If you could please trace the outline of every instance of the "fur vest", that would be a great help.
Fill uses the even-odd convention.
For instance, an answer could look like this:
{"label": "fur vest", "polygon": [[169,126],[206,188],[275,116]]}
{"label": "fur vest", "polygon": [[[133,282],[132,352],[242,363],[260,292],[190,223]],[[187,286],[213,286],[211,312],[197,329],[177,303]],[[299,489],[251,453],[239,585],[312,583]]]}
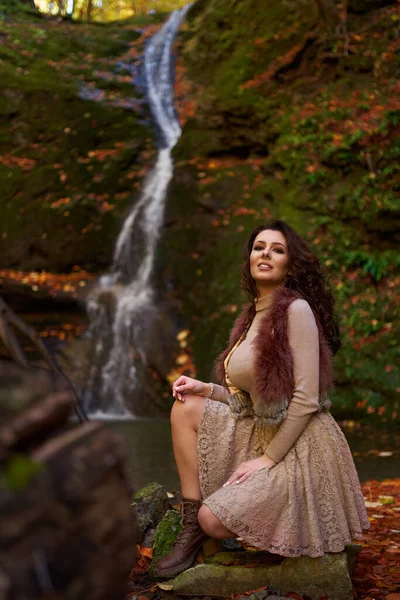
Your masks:
{"label": "fur vest", "polygon": [[[257,392],[264,401],[261,407],[255,410],[250,397],[248,393],[229,386],[227,382],[226,367],[230,354],[238,342],[244,338],[250,326],[255,314],[254,304],[246,304],[234,324],[227,349],[218,357],[215,368],[217,377],[230,392],[229,403],[232,411],[237,418],[250,417],[257,421],[271,425],[280,423],[287,415],[287,409],[295,388],[293,368],[293,359],[288,338],[288,308],[293,301],[302,297],[298,292],[285,288],[280,288],[275,292],[272,304],[266,315],[261,319],[258,332],[253,342],[255,350],[255,368],[256,388]],[[327,411],[330,406],[328,391],[333,386],[333,379],[331,359],[331,352],[323,334],[323,329],[317,317],[314,313],[319,333],[319,350],[320,354],[319,369],[319,397],[320,411]]]}

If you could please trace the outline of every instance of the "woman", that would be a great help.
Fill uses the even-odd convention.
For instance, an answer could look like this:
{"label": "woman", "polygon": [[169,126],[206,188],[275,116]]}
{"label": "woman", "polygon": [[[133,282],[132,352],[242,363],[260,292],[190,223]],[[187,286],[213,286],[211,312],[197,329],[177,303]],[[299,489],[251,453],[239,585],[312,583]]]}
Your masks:
{"label": "woman", "polygon": [[332,386],[331,355],[340,348],[339,332],[333,310],[333,298],[323,277],[319,260],[313,255],[305,241],[288,225],[281,221],[273,221],[253,231],[247,243],[241,285],[255,301],[244,308],[234,325],[228,347],[218,360],[217,371],[224,385],[207,383],[184,376],[179,377],[173,384],[174,405],[171,414],[173,445],[182,488],[183,528],[171,552],[157,563],[159,576],[172,576],[192,565],[198,548],[208,536],[218,539],[239,537],[246,543],[285,557],[304,555],[316,557],[328,552],[339,552],[353,539],[360,539],[369,522],[352,457],[343,434],[329,412],[328,390]]}

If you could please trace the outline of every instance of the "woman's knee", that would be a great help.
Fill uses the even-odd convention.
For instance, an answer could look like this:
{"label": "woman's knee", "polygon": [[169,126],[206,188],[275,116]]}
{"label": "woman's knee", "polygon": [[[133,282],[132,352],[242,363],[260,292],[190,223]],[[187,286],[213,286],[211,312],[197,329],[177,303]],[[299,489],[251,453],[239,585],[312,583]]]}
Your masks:
{"label": "woman's knee", "polygon": [[222,524],[214,514],[206,505],[202,505],[199,511],[198,516],[198,520],[201,527],[206,534],[212,537],[217,537]]}
{"label": "woman's knee", "polygon": [[176,400],[173,405],[171,412],[171,421],[172,425],[182,423],[182,421],[188,422],[197,428],[204,406],[205,399],[203,397],[191,394],[186,394],[184,402]]}

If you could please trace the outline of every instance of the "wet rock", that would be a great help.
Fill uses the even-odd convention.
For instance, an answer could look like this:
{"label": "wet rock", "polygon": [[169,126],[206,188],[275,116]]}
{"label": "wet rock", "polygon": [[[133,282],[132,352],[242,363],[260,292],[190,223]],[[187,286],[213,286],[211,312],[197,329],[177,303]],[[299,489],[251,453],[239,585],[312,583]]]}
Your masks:
{"label": "wet rock", "polygon": [[[179,512],[174,510],[169,510],[165,515],[157,527],[155,541],[153,549],[153,559],[149,571],[149,575],[152,577],[156,577],[156,565],[159,559],[170,552],[171,549],[176,538],[181,530],[181,516]],[[200,594],[204,596],[207,592]]]}
{"label": "wet rock", "polygon": [[244,549],[243,546],[234,538],[231,539],[221,540],[221,550],[224,551],[242,551],[243,553]]}
{"label": "wet rock", "polygon": [[[228,597],[232,594],[244,593],[261,587],[268,586],[273,587],[277,594],[285,595],[291,592],[309,596],[313,600],[318,600],[325,594],[329,594],[329,600],[352,600],[351,568],[356,555],[362,547],[358,545],[350,545],[345,551],[338,553],[330,553],[318,558],[312,558],[305,556],[294,558],[284,558],[279,562],[272,564],[256,560],[256,554],[266,555],[260,559],[266,559],[267,553],[238,553],[241,564],[217,564],[224,558],[218,558],[218,554],[208,560],[212,561],[191,568],[177,576],[174,581],[174,592],[179,595],[206,595],[224,597]],[[250,561],[250,555],[254,555],[253,562],[245,564],[243,556],[245,554]],[[234,553],[219,553],[220,557]],[[264,600],[255,596],[254,600]],[[251,563],[254,568],[248,568]]]}
{"label": "wet rock", "polygon": [[140,542],[149,534],[150,537],[150,531],[155,529],[169,508],[169,501],[165,488],[160,484],[155,482],[151,483],[134,494],[132,508],[136,516],[138,534]]}

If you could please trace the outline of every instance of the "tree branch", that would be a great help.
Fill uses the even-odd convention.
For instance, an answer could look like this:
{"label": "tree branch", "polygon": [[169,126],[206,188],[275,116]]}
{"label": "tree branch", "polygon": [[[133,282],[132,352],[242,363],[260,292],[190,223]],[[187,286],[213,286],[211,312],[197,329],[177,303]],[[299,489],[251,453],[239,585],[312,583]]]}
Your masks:
{"label": "tree branch", "polygon": [[75,397],[76,402],[75,407],[75,411],[80,421],[83,422],[88,420],[86,415],[83,409],[80,405],[80,400],[72,384],[60,368],[55,358],[46,348],[40,337],[33,328],[29,327],[23,320],[19,318],[5,302],[0,297],[0,338],[3,342],[7,350],[15,362],[24,368],[29,368],[29,361],[16,336],[10,327],[11,324],[31,341],[38,350],[51,370],[62,376],[65,381],[67,382]]}

